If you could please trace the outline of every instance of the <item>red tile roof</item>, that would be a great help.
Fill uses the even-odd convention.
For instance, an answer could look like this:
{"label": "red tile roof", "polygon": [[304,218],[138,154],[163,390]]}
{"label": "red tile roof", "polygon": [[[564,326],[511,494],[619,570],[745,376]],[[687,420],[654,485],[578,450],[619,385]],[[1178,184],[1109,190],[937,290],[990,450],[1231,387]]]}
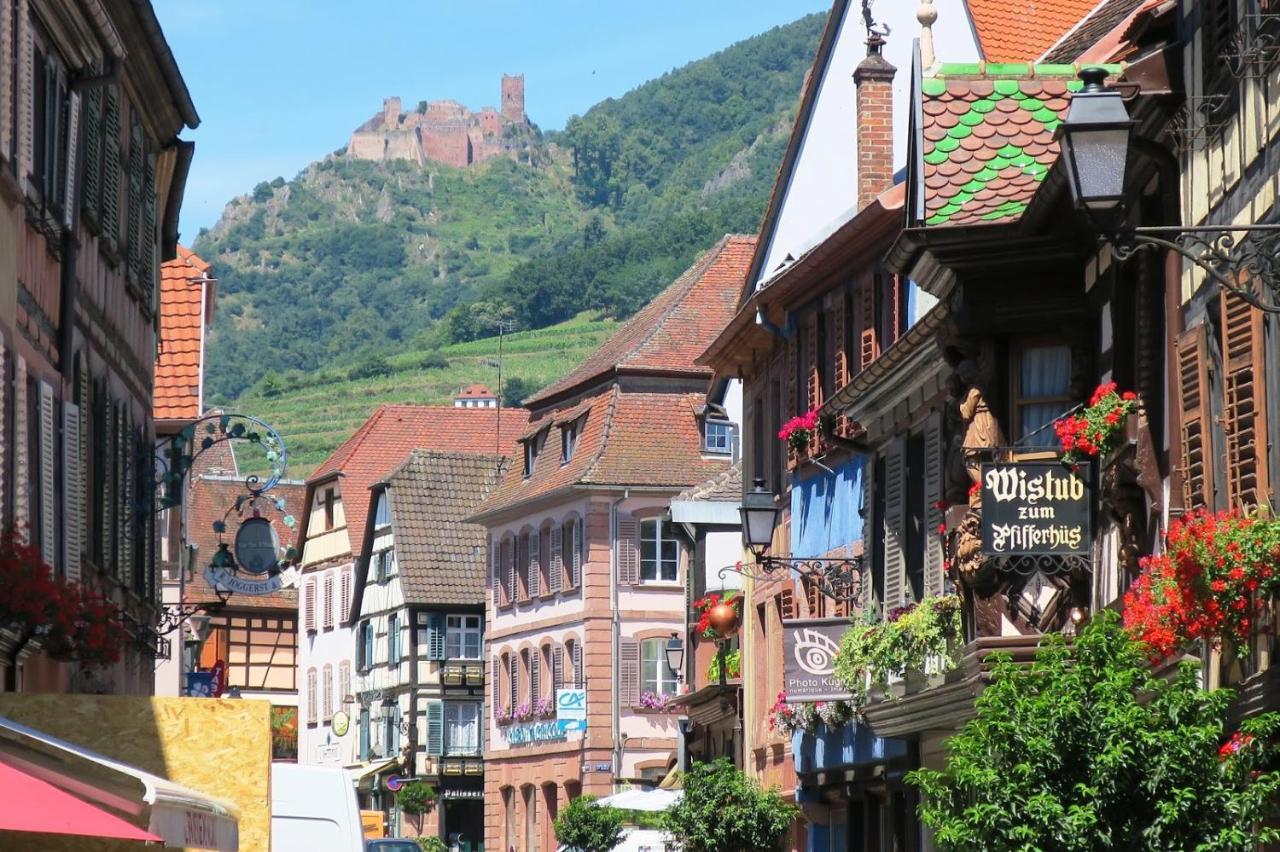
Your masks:
{"label": "red tile roof", "polygon": [[463,389],[458,395],[459,398],[495,398],[497,395],[484,385],[480,384],[473,384]]}
{"label": "red tile roof", "polygon": [[190,420],[199,417],[202,406],[201,394],[204,332],[203,326],[211,322],[214,283],[205,280],[210,272],[210,265],[182,245],[177,247],[177,257],[161,265],[159,337],[155,374],[153,409],[156,420]]}
{"label": "red tile roof", "polygon": [[728,459],[703,458],[701,451],[701,432],[696,411],[706,402],[703,393],[647,393],[623,392],[616,384],[575,406],[572,410],[586,415],[570,462],[560,464],[560,440],[554,424],[563,421],[559,416],[540,419],[549,430],[531,476],[525,478],[520,455],[496,491],[478,508],[476,518],[493,517],[576,487],[613,486],[666,489],[676,492],[705,481],[728,467]]}
{"label": "red tile roof", "polygon": [[1082,19],[1098,4],[1098,0],[966,0],[983,59],[989,62],[1027,62],[1037,60]]}
{"label": "red tile roof", "polygon": [[1082,86],[1071,66],[1003,66],[1007,74],[987,76],[977,65],[942,65],[936,75],[921,81],[924,144],[922,158],[926,225],[973,225],[1015,221],[1021,216],[1060,153],[1053,133],[1064,117],[1073,91]]}
{"label": "red tile roof", "polygon": [[715,338],[734,313],[743,287],[756,242],[755,236],[727,235],[705,253],[683,274],[619,329],[569,375],[526,400],[525,405],[535,411],[575,392],[583,392],[621,372],[679,373],[711,376],[710,369],[696,364],[695,360]]}
{"label": "red tile roof", "polygon": [[[362,545],[370,495],[369,488],[388,475],[415,449],[445,452],[465,452],[511,454],[516,441],[526,428],[529,415],[523,409],[471,408],[401,404],[385,404],[378,407],[356,433],[333,452],[308,480],[308,494],[312,492],[317,482],[342,473],[341,491],[349,541],[353,552]],[[304,519],[301,531],[305,541],[306,528]]]}
{"label": "red tile roof", "polygon": [[[188,541],[197,546],[195,576],[187,579],[183,597],[184,603],[209,603],[217,600],[217,595],[203,577],[204,570],[218,549],[219,535],[213,528],[214,522],[221,521],[227,525],[221,539],[232,546],[242,517],[234,510],[236,499],[247,495],[243,480],[236,476],[194,476],[188,487]],[[284,548],[291,545],[295,538],[295,530],[287,527],[282,520],[287,515],[302,516],[304,484],[297,482],[285,482],[277,485],[253,506],[271,522]],[[250,609],[297,609],[297,589],[283,588],[275,592],[260,596],[233,594],[228,603],[227,610]],[[277,508],[275,500],[285,500],[284,509]],[[253,513],[246,507],[245,518]]]}

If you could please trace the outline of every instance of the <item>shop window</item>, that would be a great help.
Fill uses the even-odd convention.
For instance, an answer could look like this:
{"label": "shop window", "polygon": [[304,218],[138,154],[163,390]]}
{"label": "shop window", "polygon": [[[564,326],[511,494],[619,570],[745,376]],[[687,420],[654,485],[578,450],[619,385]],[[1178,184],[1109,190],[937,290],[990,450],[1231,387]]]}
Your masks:
{"label": "shop window", "polygon": [[677,682],[676,672],[668,665],[665,653],[666,639],[662,638],[646,639],[641,644],[641,687],[642,691],[658,694],[675,695]]}
{"label": "shop window", "polygon": [[675,582],[678,577],[678,570],[681,546],[679,542],[660,520],[649,520],[641,522],[641,582]]}
{"label": "shop window", "polygon": [[1050,425],[1072,407],[1073,401],[1069,395],[1072,367],[1070,347],[1064,344],[1036,344],[1020,346],[1015,351],[1013,385],[1013,418],[1016,442],[1020,447],[1052,446],[1057,440]]}

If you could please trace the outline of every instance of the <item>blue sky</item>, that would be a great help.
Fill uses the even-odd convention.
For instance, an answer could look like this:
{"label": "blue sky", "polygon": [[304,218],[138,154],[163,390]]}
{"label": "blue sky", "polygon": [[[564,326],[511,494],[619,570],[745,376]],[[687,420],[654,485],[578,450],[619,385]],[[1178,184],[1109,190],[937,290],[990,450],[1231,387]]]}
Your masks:
{"label": "blue sky", "polygon": [[156,10],[203,122],[183,135],[197,143],[181,219],[182,240],[193,241],[199,228],[213,225],[227,200],[279,175],[290,178],[312,161],[346,144],[350,131],[380,109],[383,97],[398,94],[407,106],[423,100],[454,98],[473,108],[498,104],[501,73],[525,73],[527,114],[544,129],[554,129],[603,98],[618,95],[651,78],[769,28],[829,7],[825,0],[650,0],[641,4],[607,0],[361,0],[153,0]]}

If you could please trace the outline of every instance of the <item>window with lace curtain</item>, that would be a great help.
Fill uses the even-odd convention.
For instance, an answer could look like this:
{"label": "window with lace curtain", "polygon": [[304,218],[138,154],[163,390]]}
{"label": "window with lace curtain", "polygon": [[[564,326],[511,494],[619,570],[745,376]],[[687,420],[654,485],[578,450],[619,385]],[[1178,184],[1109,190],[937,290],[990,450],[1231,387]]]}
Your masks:
{"label": "window with lace curtain", "polygon": [[1043,447],[1056,445],[1057,439],[1051,427],[1052,422],[1073,407],[1076,401],[1070,397],[1072,365],[1071,348],[1063,343],[1042,342],[1015,347],[1013,363],[1014,369],[1012,378],[1013,440],[1020,447]]}

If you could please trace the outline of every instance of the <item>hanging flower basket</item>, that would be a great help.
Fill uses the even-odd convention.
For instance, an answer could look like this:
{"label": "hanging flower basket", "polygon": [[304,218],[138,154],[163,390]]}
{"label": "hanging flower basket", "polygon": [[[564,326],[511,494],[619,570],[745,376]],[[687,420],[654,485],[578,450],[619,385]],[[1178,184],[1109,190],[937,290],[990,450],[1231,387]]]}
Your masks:
{"label": "hanging flower basket", "polygon": [[698,636],[704,639],[719,639],[726,638],[735,632],[741,620],[741,594],[732,591],[720,593],[710,593],[694,601],[692,609],[699,614],[695,627]]}
{"label": "hanging flower basket", "polygon": [[770,711],[769,720],[770,729],[776,733],[789,737],[798,731],[809,733],[815,732],[820,724],[824,725],[830,730],[835,730],[857,720],[859,716],[859,708],[854,702],[841,700],[832,701],[788,703],[787,695],[784,690],[778,694],[777,699]]}
{"label": "hanging flower basket", "polygon": [[1128,415],[1137,412],[1137,397],[1132,391],[1118,392],[1116,383],[1110,382],[1098,386],[1091,397],[1089,405],[1077,414],[1064,416],[1054,423],[1054,429],[1064,449],[1063,461],[1069,464],[1077,464],[1082,457],[1100,457],[1116,449],[1125,433]]}

